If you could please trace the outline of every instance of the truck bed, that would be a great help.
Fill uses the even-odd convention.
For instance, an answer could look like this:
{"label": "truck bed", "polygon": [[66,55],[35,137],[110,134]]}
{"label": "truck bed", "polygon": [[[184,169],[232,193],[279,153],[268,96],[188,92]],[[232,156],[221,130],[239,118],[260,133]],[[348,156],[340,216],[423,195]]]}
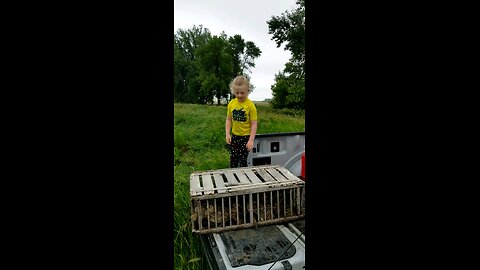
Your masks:
{"label": "truck bed", "polygon": [[278,225],[271,225],[253,228],[202,235],[201,240],[211,269],[223,270],[266,269],[304,269],[305,255],[305,220],[301,219],[286,224]]}
{"label": "truck bed", "polygon": [[[245,229],[200,235],[201,240],[209,266],[213,270],[245,270],[249,269],[260,270],[282,270],[286,269],[299,270],[304,270],[305,266],[305,218],[286,223],[271,225],[266,225]],[[283,133],[258,134],[255,138],[254,148],[249,155],[247,162],[248,166],[271,165],[278,165],[282,166],[298,177],[301,177],[302,162],[301,158],[305,151],[305,132],[287,132]]]}

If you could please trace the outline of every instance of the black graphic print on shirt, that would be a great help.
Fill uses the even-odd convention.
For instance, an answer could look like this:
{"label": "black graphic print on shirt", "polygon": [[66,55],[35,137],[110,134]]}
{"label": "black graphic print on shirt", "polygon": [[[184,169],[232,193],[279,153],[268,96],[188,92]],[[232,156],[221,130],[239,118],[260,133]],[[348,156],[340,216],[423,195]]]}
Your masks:
{"label": "black graphic print on shirt", "polygon": [[241,109],[234,109],[232,112],[232,117],[234,121],[241,122],[245,122],[247,121],[246,112],[245,112],[242,107]]}

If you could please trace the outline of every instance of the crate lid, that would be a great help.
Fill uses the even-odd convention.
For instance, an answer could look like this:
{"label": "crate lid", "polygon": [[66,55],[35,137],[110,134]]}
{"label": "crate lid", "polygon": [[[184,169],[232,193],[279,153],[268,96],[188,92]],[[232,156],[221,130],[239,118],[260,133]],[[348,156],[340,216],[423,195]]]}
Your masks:
{"label": "crate lid", "polygon": [[255,166],[204,171],[198,171],[191,174],[190,179],[190,192],[191,196],[202,195],[208,195],[241,190],[258,187],[280,186],[291,185],[304,185],[305,182],[282,166],[278,165],[262,165],[258,166]]}

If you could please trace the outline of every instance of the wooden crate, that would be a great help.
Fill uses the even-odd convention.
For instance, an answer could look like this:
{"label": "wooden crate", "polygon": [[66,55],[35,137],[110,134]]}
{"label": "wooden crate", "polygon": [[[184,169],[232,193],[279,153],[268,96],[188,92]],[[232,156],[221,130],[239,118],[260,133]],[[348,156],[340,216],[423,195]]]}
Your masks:
{"label": "wooden crate", "polygon": [[280,165],[261,165],[257,166],[195,172],[190,175],[190,192],[192,231],[196,233],[210,233],[264,225],[283,223],[303,218],[305,213],[305,182]]}

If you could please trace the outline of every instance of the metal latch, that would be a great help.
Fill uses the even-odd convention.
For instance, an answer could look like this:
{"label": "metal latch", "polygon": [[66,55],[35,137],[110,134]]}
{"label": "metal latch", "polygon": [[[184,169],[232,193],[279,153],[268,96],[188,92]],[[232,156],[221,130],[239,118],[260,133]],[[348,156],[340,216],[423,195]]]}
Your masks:
{"label": "metal latch", "polygon": [[288,260],[284,260],[286,261],[282,261],[282,263],[284,267],[285,270],[292,270],[292,266]]}

